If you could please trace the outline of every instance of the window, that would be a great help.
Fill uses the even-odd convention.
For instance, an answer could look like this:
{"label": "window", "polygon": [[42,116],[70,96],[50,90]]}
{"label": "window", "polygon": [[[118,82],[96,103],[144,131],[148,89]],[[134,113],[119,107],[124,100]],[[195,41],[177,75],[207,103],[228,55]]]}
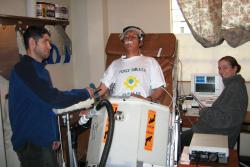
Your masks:
{"label": "window", "polygon": [[171,4],[172,20],[172,32],[176,34],[185,33],[191,33],[189,28],[184,18],[177,2],[177,0],[171,0]]}

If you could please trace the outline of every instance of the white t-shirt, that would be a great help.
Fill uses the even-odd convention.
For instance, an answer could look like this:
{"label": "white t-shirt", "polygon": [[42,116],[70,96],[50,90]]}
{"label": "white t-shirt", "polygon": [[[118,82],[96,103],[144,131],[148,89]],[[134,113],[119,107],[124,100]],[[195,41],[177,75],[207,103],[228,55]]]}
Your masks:
{"label": "white t-shirt", "polygon": [[164,76],[160,66],[154,58],[141,55],[140,56],[136,56],[129,58],[121,58],[113,61],[112,63],[105,72],[103,77],[101,81],[105,86],[109,88],[111,92],[111,96],[130,96],[131,93],[139,95],[146,97],[150,96],[152,89],[158,88],[162,86],[166,86]]}

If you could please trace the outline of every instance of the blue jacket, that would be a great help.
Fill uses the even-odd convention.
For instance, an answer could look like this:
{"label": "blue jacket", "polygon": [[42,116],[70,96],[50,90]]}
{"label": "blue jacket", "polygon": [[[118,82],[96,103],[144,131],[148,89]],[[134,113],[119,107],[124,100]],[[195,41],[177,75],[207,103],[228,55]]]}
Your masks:
{"label": "blue jacket", "polygon": [[23,145],[27,142],[31,142],[36,145],[43,147],[51,146],[52,142],[58,140],[58,130],[57,119],[56,115],[52,112],[52,108],[64,108],[89,98],[89,92],[85,89],[78,89],[67,91],[61,91],[53,87],[48,71],[45,68],[45,64],[37,61],[28,56],[24,56],[20,62],[16,64],[11,73],[9,85],[9,113],[10,121],[13,133],[12,142],[14,150],[17,150]]}

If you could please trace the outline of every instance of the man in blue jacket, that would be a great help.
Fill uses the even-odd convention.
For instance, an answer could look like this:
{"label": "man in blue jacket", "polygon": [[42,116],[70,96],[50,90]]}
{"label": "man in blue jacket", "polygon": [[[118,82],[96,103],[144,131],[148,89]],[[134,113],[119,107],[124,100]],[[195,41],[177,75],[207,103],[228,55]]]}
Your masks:
{"label": "man in blue jacket", "polygon": [[22,167],[58,167],[55,151],[61,145],[58,141],[59,135],[56,115],[52,112],[52,108],[64,108],[85,100],[93,96],[93,90],[89,88],[66,91],[61,91],[53,87],[48,71],[45,68],[44,60],[49,57],[50,49],[50,33],[45,28],[32,26],[27,29],[24,34],[24,43],[28,54],[23,56],[20,62],[16,64],[11,73],[9,88],[9,108],[10,120],[13,133],[12,142],[14,150],[16,151]]}

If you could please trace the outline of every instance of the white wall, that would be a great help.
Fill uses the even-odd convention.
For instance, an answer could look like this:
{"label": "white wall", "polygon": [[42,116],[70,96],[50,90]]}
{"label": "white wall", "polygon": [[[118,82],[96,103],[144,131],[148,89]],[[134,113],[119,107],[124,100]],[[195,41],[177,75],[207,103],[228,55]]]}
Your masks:
{"label": "white wall", "polygon": [[70,1],[71,5],[71,13],[70,17],[71,31],[71,36],[73,51],[73,63],[75,63],[73,70],[74,70],[75,84],[79,88],[81,83],[83,85],[87,84],[87,82],[90,76],[89,75],[89,61],[88,54],[89,56],[88,45],[88,32],[87,25],[88,27],[87,8],[87,1],[78,0]]}
{"label": "white wall", "polygon": [[149,0],[107,0],[108,4],[107,3],[108,11],[108,22],[109,30],[108,28],[109,33],[119,32],[120,33],[124,27],[131,25],[137,26],[142,28],[145,32],[146,33],[159,32],[157,33],[170,32],[170,5],[169,0],[159,0],[155,1]]}
{"label": "white wall", "polygon": [[24,0],[10,0],[6,1],[4,0],[0,0],[0,14],[13,15],[22,16],[26,16],[26,1]]}
{"label": "white wall", "polygon": [[105,19],[105,1],[93,0],[84,0],[86,1],[79,0],[71,1],[71,5],[72,11],[71,10],[72,37],[74,56],[75,57],[74,62],[75,86],[78,87],[82,87],[83,85],[87,86],[91,82],[92,82],[98,85],[99,84],[99,80],[103,73],[105,64],[105,45],[106,41],[104,41],[106,32],[103,31],[106,29],[104,21]]}
{"label": "white wall", "polygon": [[88,0],[87,2],[88,26],[88,43],[89,49],[88,47],[89,53],[89,63],[90,65],[89,70],[90,77],[88,81],[91,82],[95,82],[93,83],[99,84],[99,80],[102,75],[104,70],[105,64],[104,59],[105,61],[105,51],[104,53],[106,41],[104,41],[105,37],[105,35],[104,31],[106,28],[104,22],[104,17],[106,17],[105,9],[104,9],[106,1],[94,0]]}

